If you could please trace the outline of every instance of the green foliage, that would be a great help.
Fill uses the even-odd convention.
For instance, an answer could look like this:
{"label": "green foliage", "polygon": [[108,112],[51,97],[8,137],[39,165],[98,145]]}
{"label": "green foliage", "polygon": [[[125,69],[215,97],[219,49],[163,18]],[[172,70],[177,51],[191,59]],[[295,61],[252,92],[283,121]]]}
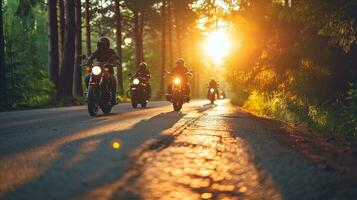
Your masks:
{"label": "green foliage", "polygon": [[236,29],[236,33],[242,40],[241,45],[236,48],[233,55],[229,60],[229,64],[227,77],[232,89],[241,100],[242,91],[249,95],[244,103],[239,102],[249,108],[261,114],[287,121],[306,124],[315,129],[338,132],[338,135],[355,136],[356,111],[354,106],[355,102],[353,94],[354,88],[350,89],[349,82],[356,84],[357,76],[357,57],[356,32],[357,28],[356,1],[347,1],[319,0],[313,1],[303,0],[298,2],[294,2],[292,7],[283,6],[262,1],[251,1],[255,3],[245,7],[242,3],[242,9],[236,12],[232,20]]}
{"label": "green foliage", "polygon": [[301,109],[298,104],[294,101],[288,99],[281,93],[276,93],[270,96],[263,93],[260,93],[254,90],[249,96],[246,102],[245,101],[244,107],[254,111],[261,115],[271,116],[276,119],[292,122],[301,122],[296,112]]}
{"label": "green foliage", "polygon": [[339,132],[345,136],[349,138],[355,138],[357,135],[357,86],[351,83],[351,87],[346,98],[346,104],[343,106],[342,111],[342,117],[343,121],[339,127]]}
{"label": "green foliage", "polygon": [[[83,99],[79,98],[69,99],[65,99],[60,102],[53,102],[56,92],[53,86],[48,80],[47,70],[48,64],[48,16],[46,2],[35,0],[12,0],[10,1],[5,1],[4,10],[4,16],[6,67],[7,107],[0,110],[37,107],[45,104],[50,105],[68,105],[72,104],[83,103]],[[140,11],[143,17],[143,38],[145,59],[152,74],[152,78],[151,82],[152,86],[153,100],[158,92],[161,73],[161,33],[162,25],[161,0],[144,0],[126,1],[120,0],[122,19],[122,34],[123,40],[122,51],[124,90],[128,90],[128,74],[136,72],[135,59],[134,20],[134,11]],[[96,47],[96,42],[98,37],[103,36],[109,37],[111,41],[111,47],[115,49],[116,31],[114,1],[95,0],[90,2],[91,34],[91,40],[92,52]],[[193,26],[197,17],[194,12],[188,5],[195,0],[173,0],[172,11],[172,15],[177,12],[179,16],[177,24],[180,28],[181,38],[183,40],[190,36],[189,32]],[[85,32],[85,27],[82,25],[82,43],[84,44]],[[174,45],[174,60],[178,56],[176,50],[175,41],[173,41]],[[192,55],[192,51],[186,53],[182,50],[186,55]],[[127,101],[124,96],[122,101]],[[82,45],[83,51],[86,46]],[[172,17],[172,22],[176,21]],[[172,39],[175,40],[175,34]],[[165,66],[168,68],[173,66]]]}
{"label": "green foliage", "polygon": [[6,74],[7,80],[6,84],[7,88],[7,101],[11,109],[18,109],[36,107],[50,104],[55,92],[53,86],[47,78],[47,40],[42,39],[47,37],[47,22],[46,11],[43,5],[35,4],[35,1],[7,1],[4,7],[4,20],[5,36]]}

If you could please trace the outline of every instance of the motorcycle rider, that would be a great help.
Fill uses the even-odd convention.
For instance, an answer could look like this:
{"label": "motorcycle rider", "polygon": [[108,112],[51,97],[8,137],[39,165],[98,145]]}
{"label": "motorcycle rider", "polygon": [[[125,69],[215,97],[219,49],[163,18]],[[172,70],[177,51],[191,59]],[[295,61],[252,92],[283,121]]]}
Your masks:
{"label": "motorcycle rider", "polygon": [[218,87],[219,85],[215,79],[216,78],[211,78],[211,80],[210,80],[207,94],[207,98],[209,98],[210,90],[211,88],[215,89],[215,94],[216,92],[217,97],[219,97]]}
{"label": "motorcycle rider", "polygon": [[[171,74],[173,76],[178,76],[182,77],[185,90],[185,92],[188,102],[190,99],[190,87],[188,81],[187,73],[189,73],[190,72],[186,65],[185,61],[182,59],[178,59],[176,62],[176,66],[172,69]],[[169,82],[167,90],[168,91],[168,95],[167,96],[168,100],[172,100],[170,99],[172,96],[172,82]]]}
{"label": "motorcycle rider", "polygon": [[136,77],[140,78],[144,80],[147,87],[148,93],[148,99],[150,99],[151,95],[151,87],[149,81],[149,80],[151,77],[150,71],[147,68],[147,64],[145,62],[141,62],[139,65],[137,70],[134,76],[135,77]]}
{"label": "motorcycle rider", "polygon": [[[118,56],[114,50],[110,48],[110,40],[106,37],[100,37],[97,42],[97,50],[94,52],[89,56],[87,65],[91,65],[94,59],[98,62],[104,62],[113,64],[117,61],[119,57]],[[116,78],[115,80],[113,65],[110,65],[110,88],[112,92],[112,100],[112,104],[117,104],[116,99]],[[85,81],[87,89],[88,89],[89,84],[90,74],[86,74]]]}

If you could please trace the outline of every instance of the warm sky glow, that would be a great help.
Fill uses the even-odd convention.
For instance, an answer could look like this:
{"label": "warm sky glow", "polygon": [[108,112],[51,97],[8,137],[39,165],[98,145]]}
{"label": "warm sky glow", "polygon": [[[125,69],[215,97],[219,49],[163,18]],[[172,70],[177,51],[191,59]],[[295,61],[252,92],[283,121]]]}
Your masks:
{"label": "warm sky glow", "polygon": [[207,55],[211,58],[212,58],[213,62],[218,64],[218,63],[222,62],[225,57],[229,53],[231,46],[231,42],[229,37],[225,29],[224,28],[220,28],[220,29],[210,32],[207,37],[206,43],[204,46],[205,51]]}

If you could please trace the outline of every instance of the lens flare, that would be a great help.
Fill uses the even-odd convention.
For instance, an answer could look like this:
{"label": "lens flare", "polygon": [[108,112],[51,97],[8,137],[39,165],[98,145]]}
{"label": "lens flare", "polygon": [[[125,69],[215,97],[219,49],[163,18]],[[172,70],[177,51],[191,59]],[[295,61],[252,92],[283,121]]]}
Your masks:
{"label": "lens flare", "polygon": [[231,48],[231,41],[226,31],[226,29],[222,28],[219,29],[212,32],[208,35],[206,43],[204,46],[205,51],[208,56],[212,58],[213,62],[216,63],[222,62],[229,52]]}
{"label": "lens flare", "polygon": [[112,143],[112,147],[117,150],[118,149],[119,149],[121,145],[120,146],[120,142],[116,141]]}

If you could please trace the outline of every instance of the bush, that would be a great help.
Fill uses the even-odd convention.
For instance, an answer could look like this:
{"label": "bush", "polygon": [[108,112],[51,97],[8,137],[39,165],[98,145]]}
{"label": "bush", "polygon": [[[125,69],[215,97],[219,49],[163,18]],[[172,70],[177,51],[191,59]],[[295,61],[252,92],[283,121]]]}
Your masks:
{"label": "bush", "polygon": [[357,132],[357,85],[353,84],[350,84],[350,89],[347,94],[346,100],[346,104],[342,107],[342,118],[343,120],[341,124],[338,128],[338,132],[342,135],[341,136],[351,139],[356,140]]}

